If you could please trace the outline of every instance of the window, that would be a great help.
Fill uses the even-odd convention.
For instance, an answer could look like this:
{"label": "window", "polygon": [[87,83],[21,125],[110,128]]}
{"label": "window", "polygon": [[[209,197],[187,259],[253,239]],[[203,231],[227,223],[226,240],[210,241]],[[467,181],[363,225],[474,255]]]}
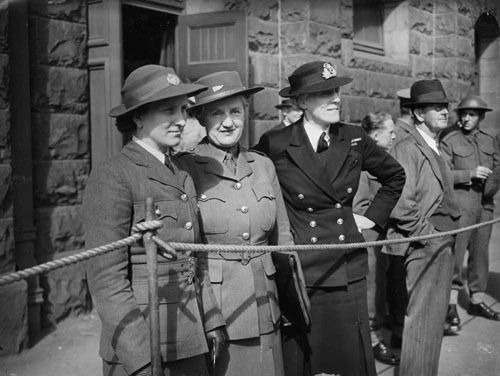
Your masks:
{"label": "window", "polygon": [[383,7],[380,0],[353,0],[354,26],[354,46],[355,50],[379,55],[384,55],[383,24]]}

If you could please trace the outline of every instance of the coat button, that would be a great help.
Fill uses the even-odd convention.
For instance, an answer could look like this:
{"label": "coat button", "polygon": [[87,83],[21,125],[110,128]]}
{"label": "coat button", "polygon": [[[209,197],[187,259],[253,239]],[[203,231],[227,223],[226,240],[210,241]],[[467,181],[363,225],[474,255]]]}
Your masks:
{"label": "coat button", "polygon": [[311,237],[310,242],[314,244],[315,243],[316,243],[318,239],[316,238],[318,237]]}
{"label": "coat button", "polygon": [[206,194],[202,194],[200,197],[201,200],[206,200],[207,199],[207,195]]}
{"label": "coat button", "polygon": [[342,206],[340,203],[336,203],[335,206],[335,208],[339,209],[343,207]]}
{"label": "coat button", "polygon": [[238,183],[235,183],[233,187],[235,188],[233,189],[240,190],[242,186],[243,185],[239,182],[236,182]]}
{"label": "coat button", "polygon": [[246,232],[242,234],[243,241],[244,240],[249,240],[250,236],[250,234]]}
{"label": "coat button", "polygon": [[337,220],[337,224],[339,225],[342,225],[344,222],[342,218],[340,218]]}
{"label": "coat button", "polygon": [[241,208],[241,212],[244,213],[248,213],[249,209],[247,206],[242,206]]}
{"label": "coat button", "polygon": [[350,187],[347,188],[347,193],[349,193],[349,194],[353,192],[353,189]]}
{"label": "coat button", "polygon": [[300,194],[297,195],[297,196],[299,200],[303,200],[304,199],[304,195],[300,193]]}
{"label": "coat button", "polygon": [[339,240],[340,241],[344,241],[345,240],[345,236],[341,234],[341,236],[340,234],[338,238]]}
{"label": "coat button", "polygon": [[184,227],[186,230],[191,230],[193,226],[192,222],[187,222]]}
{"label": "coat button", "polygon": [[317,225],[316,221],[310,221],[309,225],[313,228],[317,226]]}
{"label": "coat button", "polygon": [[180,198],[181,198],[181,200],[185,202],[186,200],[187,202],[188,198],[187,194],[182,194]]}
{"label": "coat button", "polygon": [[161,210],[160,212],[159,208],[156,208],[155,213],[156,216],[160,217],[161,215]]}
{"label": "coat button", "polygon": [[310,213],[311,213],[315,210],[314,209],[310,207],[306,209],[308,210],[307,211]]}

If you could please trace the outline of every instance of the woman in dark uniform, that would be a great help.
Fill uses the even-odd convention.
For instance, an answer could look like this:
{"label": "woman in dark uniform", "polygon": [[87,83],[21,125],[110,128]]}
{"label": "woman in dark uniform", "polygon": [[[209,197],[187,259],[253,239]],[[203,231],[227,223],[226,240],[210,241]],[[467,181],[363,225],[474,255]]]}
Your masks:
{"label": "woman in dark uniform", "polygon": [[[172,69],[154,65],[148,65],[131,72],[122,89],[123,104],[111,110],[110,116],[117,118],[116,124],[120,133],[133,133],[133,138],[117,156],[94,168],[88,181],[83,202],[86,247],[91,248],[103,245],[129,236],[133,225],[145,220],[145,199],[151,197],[154,201],[156,218],[164,224],[157,234],[166,242],[198,242],[200,238],[195,189],[191,178],[176,161],[170,161],[170,149],[179,144],[187,96],[205,90],[204,86],[183,84]],[[138,244],[131,247],[125,247],[89,260],[86,265],[89,288],[102,323],[99,355],[103,358],[103,372],[105,376],[150,375],[150,334],[147,319],[149,314],[148,305],[147,268],[144,248]],[[206,264],[186,252],[178,255],[177,261],[168,261],[160,257],[158,261],[158,275],[160,310],[160,336],[164,375],[206,375],[208,371],[204,355],[209,350],[205,336],[209,337],[210,342],[223,340],[219,327],[225,325],[206,274]]]}
{"label": "woman in dark uniform", "polygon": [[[208,86],[208,91],[196,95],[196,105],[192,109],[200,122],[206,129],[207,135],[192,153],[183,153],[179,158],[187,164],[195,182],[202,222],[203,241],[210,244],[261,245],[293,244],[286,211],[273,164],[268,158],[255,152],[249,152],[239,144],[245,124],[247,103],[245,97],[260,91],[261,87],[243,88],[238,72],[218,72],[201,78],[195,83]],[[215,365],[213,375],[267,375],[284,375],[281,344],[278,323],[280,315],[274,278],[275,268],[269,253],[229,252],[209,253],[208,259],[210,279],[227,324],[228,345]]]}

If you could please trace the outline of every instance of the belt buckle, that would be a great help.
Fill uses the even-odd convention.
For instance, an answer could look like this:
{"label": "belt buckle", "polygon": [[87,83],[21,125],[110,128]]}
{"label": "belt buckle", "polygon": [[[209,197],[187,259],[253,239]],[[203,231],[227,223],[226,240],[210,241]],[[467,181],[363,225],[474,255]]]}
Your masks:
{"label": "belt buckle", "polygon": [[188,284],[192,284],[194,279],[196,275],[196,259],[193,257],[189,257],[189,263],[188,280]]}
{"label": "belt buckle", "polygon": [[242,251],[241,254],[241,264],[245,266],[246,265],[249,263],[250,259],[249,252],[247,251]]}

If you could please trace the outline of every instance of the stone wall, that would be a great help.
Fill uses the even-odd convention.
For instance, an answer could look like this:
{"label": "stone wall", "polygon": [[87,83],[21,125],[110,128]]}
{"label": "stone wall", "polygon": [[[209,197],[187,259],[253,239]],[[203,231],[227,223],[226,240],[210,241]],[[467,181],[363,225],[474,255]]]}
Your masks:
{"label": "stone wall", "polygon": [[[83,233],[80,212],[82,197],[89,171],[89,94],[87,68],[87,20],[85,0],[67,0],[58,2],[37,1],[29,2],[29,31],[33,150],[33,157],[36,240],[36,257],[39,263],[66,256],[84,248]],[[90,307],[82,263],[59,269],[43,276],[41,281],[45,301],[42,313],[42,324],[49,325],[70,314],[83,312]]]}

